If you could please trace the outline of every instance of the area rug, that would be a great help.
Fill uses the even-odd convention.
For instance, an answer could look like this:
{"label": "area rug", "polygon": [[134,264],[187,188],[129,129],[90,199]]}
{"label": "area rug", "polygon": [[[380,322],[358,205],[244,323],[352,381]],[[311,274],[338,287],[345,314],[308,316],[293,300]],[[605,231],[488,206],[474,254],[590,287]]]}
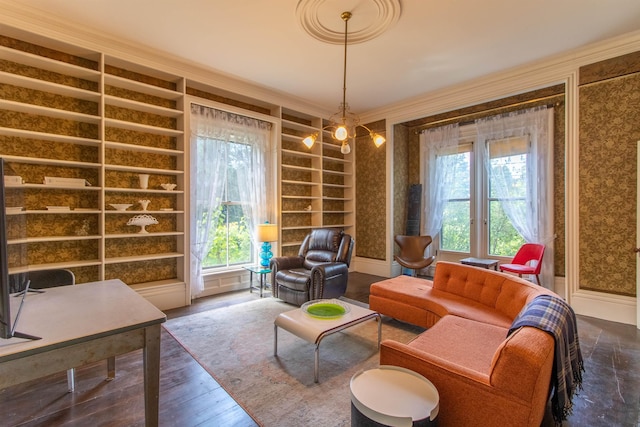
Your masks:
{"label": "area rug", "polygon": [[[368,321],[324,338],[320,346],[319,383],[313,383],[314,346],[282,329],[278,329],[278,356],[274,358],[274,320],[278,314],[296,308],[273,298],[267,298],[169,320],[163,326],[221,385],[259,424],[266,427],[311,425],[331,427],[349,426],[351,417],[349,383],[352,376],[361,370],[377,367],[379,363],[377,344],[377,325],[375,321]],[[383,317],[382,338],[407,342],[423,330]]]}

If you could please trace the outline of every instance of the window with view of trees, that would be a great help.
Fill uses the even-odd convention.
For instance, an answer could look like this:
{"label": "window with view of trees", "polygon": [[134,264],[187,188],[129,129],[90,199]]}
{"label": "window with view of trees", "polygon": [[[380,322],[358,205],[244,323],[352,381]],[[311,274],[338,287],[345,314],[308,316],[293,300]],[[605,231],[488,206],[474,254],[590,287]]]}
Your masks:
{"label": "window with view of trees", "polygon": [[257,224],[268,220],[273,210],[271,176],[271,122],[198,104],[192,102],[190,110],[190,161],[191,183],[190,187],[191,285],[192,297],[204,291],[203,271],[232,271],[240,265],[253,263],[258,254],[254,244]]}
{"label": "window with view of trees", "polygon": [[545,244],[545,256],[542,269],[543,282],[551,283],[553,272],[553,246],[554,232],[553,209],[553,110],[546,105],[474,120],[473,124],[461,126],[457,123],[426,129],[420,136],[421,169],[424,205],[422,231],[434,238],[430,251],[437,254],[438,260],[457,261],[465,257],[491,258],[505,261],[513,257],[521,246],[528,241]]}
{"label": "window with view of trees", "polygon": [[250,263],[254,261],[254,252],[249,229],[249,223],[243,211],[238,180],[238,169],[252,167],[243,163],[243,159],[251,158],[250,152],[252,148],[245,144],[227,142],[224,152],[226,168],[224,181],[225,185],[221,203],[216,211],[212,213],[213,221],[210,221],[210,229],[209,234],[212,244],[202,264],[202,268],[215,268]]}
{"label": "window with view of trees", "polygon": [[468,149],[460,153],[446,154],[450,158],[447,164],[453,167],[453,171],[450,175],[452,182],[448,184],[451,186],[451,195],[446,202],[443,215],[441,236],[440,241],[441,250],[469,253],[471,249],[471,199],[472,183],[471,166],[472,152]]}
{"label": "window with view of trees", "polygon": [[424,193],[424,205],[422,232],[435,237],[430,251],[437,251],[438,260],[457,261],[464,257],[495,258],[510,259],[525,242],[536,242],[546,245],[543,272],[550,283],[553,272],[553,242],[554,234],[553,211],[553,109],[543,106],[474,120],[474,124],[461,126],[457,123],[426,129],[420,135],[421,170]]}
{"label": "window with view of trees", "polygon": [[[487,142],[490,159],[489,164],[492,172],[488,180],[488,255],[512,257],[526,240],[519,234],[511,222],[503,207],[505,201],[497,190],[497,185],[507,185],[510,190],[510,204],[517,205],[519,209],[526,209],[527,173],[528,140],[523,137],[492,141]],[[497,183],[496,176],[502,177]]]}
{"label": "window with view of trees", "polygon": [[[452,181],[448,184],[451,189],[444,210],[440,243],[440,250],[468,254],[472,252],[473,224],[479,221],[486,225],[487,232],[479,234],[486,237],[480,245],[484,249],[480,255],[509,257],[514,256],[524,240],[514,227],[502,206],[503,201],[496,192],[496,184],[491,177],[499,174],[504,182],[511,188],[512,198],[511,203],[524,204],[527,183],[526,170],[527,155],[525,138],[489,141],[490,164],[493,174],[482,173],[479,179],[484,184],[477,194],[474,190],[472,171],[473,158],[479,158],[482,154],[473,155],[473,144],[462,145],[456,154],[444,154],[451,157],[447,162],[452,171],[448,175]],[[473,212],[474,205],[481,207],[478,213]],[[478,199],[477,203],[472,203],[473,198]],[[484,168],[480,167],[479,172],[485,172]]]}

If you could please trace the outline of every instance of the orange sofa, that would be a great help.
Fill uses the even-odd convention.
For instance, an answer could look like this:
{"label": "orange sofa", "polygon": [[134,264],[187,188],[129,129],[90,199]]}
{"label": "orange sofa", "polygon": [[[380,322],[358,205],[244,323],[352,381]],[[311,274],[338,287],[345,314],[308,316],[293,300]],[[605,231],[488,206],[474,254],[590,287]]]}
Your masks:
{"label": "orange sofa", "polygon": [[554,339],[552,335],[533,327],[523,327],[506,337],[512,322],[525,305],[538,295],[555,293],[514,276],[476,267],[453,263],[438,262],[433,281],[404,276],[400,276],[372,284],[370,290],[370,309],[402,321],[429,328],[408,344],[387,340],[382,341],[380,352],[380,364],[401,366],[422,374],[436,386],[440,395],[440,409],[437,422],[441,426],[540,426],[549,397],[554,356]]}

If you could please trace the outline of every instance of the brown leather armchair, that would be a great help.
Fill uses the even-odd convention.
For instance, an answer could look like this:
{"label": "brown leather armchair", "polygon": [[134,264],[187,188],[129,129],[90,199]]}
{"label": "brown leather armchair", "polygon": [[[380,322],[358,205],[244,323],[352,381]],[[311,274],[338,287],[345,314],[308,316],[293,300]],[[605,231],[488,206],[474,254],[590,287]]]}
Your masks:
{"label": "brown leather armchair", "polygon": [[307,301],[326,298],[336,298],[345,294],[348,278],[348,269],[353,249],[354,241],[351,236],[338,229],[316,229],[306,236],[300,247],[297,257],[275,257],[271,259],[270,267],[272,271],[271,278],[273,296],[286,302],[300,306]]}
{"label": "brown leather armchair", "polygon": [[432,264],[435,259],[435,256],[425,257],[424,253],[426,249],[432,242],[432,237],[427,235],[419,236],[396,235],[394,239],[400,249],[400,254],[394,256],[394,258],[401,266],[412,270],[412,274],[413,276],[417,275],[417,271],[427,267]]}

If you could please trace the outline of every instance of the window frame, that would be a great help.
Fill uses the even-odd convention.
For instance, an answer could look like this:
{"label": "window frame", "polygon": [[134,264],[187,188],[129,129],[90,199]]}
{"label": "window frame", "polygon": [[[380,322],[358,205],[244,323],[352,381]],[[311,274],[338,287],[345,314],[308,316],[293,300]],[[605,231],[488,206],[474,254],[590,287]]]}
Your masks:
{"label": "window frame", "polygon": [[[186,105],[194,104],[271,123],[271,129],[269,139],[269,151],[267,161],[266,191],[268,200],[275,200],[278,186],[277,165],[278,159],[276,154],[279,146],[278,136],[280,135],[280,118],[237,107],[191,96],[187,96],[184,101]],[[205,283],[204,290],[198,296],[203,296],[215,294],[230,287],[226,285],[221,287],[219,280],[230,280],[234,283],[239,280],[234,278],[239,274],[247,273],[243,266],[251,265],[251,263],[227,265],[226,266],[202,268],[201,273]],[[190,208],[187,217],[185,246],[186,244],[189,260],[185,264],[185,268],[190,268],[192,263],[191,244],[191,224],[193,213]],[[270,202],[267,206],[267,216],[275,218],[280,205]],[[185,118],[185,127],[190,130],[191,115],[190,108],[186,108],[188,114]],[[252,242],[254,255],[254,263],[258,261],[257,254],[260,246]],[[185,192],[185,206],[191,206],[191,196],[190,192]],[[189,167],[185,174],[191,182],[191,159],[186,162]],[[190,149],[187,153],[189,157],[193,155]],[[185,139],[185,146],[189,145],[189,141]]]}
{"label": "window frame", "polygon": [[451,251],[442,248],[442,234],[440,230],[433,243],[439,260],[457,262],[466,257],[488,258],[506,262],[511,260],[513,256],[505,256],[489,255],[489,190],[489,176],[484,164],[485,151],[482,142],[478,142],[474,124],[460,126],[460,135],[458,152],[464,151],[461,147],[471,145],[470,170],[470,237],[470,252]]}

